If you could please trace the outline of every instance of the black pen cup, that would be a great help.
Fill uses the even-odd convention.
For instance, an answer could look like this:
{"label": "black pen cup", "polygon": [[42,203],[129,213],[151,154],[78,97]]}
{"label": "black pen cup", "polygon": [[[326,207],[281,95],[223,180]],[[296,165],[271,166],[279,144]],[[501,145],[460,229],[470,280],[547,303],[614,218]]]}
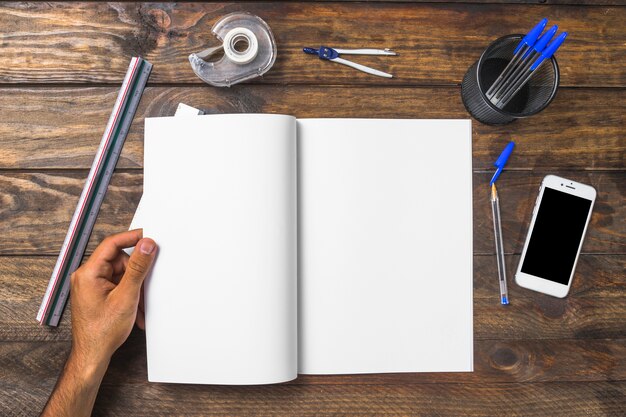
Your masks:
{"label": "black pen cup", "polygon": [[469,69],[463,79],[461,91],[463,103],[467,110],[476,120],[489,125],[500,125],[509,123],[519,118],[523,118],[534,115],[546,108],[555,96],[559,82],[559,71],[557,63],[554,57],[547,60],[534,71],[532,76],[526,84],[513,97],[510,102],[500,109],[488,99],[486,93],[498,77],[513,58],[515,49],[524,35],[509,35],[495,40],[484,52],[479,59]]}

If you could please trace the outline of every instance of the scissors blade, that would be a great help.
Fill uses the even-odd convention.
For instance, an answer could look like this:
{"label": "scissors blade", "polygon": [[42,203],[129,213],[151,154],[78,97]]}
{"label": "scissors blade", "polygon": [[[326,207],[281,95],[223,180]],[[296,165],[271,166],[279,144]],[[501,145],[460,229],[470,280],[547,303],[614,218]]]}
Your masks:
{"label": "scissors blade", "polygon": [[372,75],[388,78],[393,78],[392,74],[386,73],[366,66],[349,61],[341,58],[335,58],[329,61],[342,64],[353,68]]}

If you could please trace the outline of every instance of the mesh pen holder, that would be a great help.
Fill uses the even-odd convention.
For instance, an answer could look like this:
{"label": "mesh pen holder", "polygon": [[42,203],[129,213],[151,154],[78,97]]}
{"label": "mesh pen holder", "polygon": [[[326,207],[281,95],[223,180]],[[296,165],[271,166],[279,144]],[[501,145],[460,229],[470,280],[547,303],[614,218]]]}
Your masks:
{"label": "mesh pen holder", "polygon": [[487,125],[500,125],[509,123],[519,118],[531,116],[545,109],[555,96],[559,82],[559,70],[556,60],[553,56],[536,69],[530,79],[503,109],[499,109],[487,98],[486,93],[490,87],[511,60],[515,49],[524,35],[508,35],[493,42],[482,54],[478,61],[470,67],[464,77],[461,90],[462,100],[468,112],[477,120]]}

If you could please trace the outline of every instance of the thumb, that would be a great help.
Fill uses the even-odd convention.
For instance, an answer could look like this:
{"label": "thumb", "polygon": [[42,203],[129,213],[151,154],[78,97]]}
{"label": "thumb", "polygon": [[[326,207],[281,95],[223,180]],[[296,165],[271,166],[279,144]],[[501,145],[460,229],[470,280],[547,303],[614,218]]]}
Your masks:
{"label": "thumb", "polygon": [[141,286],[149,271],[155,259],[157,246],[155,242],[149,238],[142,238],[137,244],[128,261],[125,272],[118,286],[122,293],[131,294],[138,297]]}

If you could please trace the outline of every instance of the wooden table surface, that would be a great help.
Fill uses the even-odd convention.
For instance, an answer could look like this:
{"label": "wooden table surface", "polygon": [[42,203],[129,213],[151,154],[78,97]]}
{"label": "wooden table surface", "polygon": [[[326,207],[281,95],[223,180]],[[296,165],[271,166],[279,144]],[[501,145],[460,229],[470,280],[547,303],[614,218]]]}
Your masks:
{"label": "wooden table surface", "polygon": [[[70,348],[71,331],[68,311],[58,329],[38,326],[35,316],[131,55],[142,55],[155,66],[98,219],[89,250],[106,235],[127,228],[142,191],[142,141],[144,117],[172,115],[180,101],[213,112],[267,112],[316,117],[468,118],[459,94],[464,73],[491,41],[504,34],[524,32],[545,15],[571,34],[558,56],[562,79],[556,100],[541,114],[500,128],[473,122],[474,210],[474,311],[475,373],[388,374],[349,376],[304,376],[282,385],[241,387],[155,384],[147,383],[144,333],[136,330],[114,357],[95,406],[95,415],[508,415],[541,416],[624,415],[626,411],[626,129],[626,0],[466,0],[428,3],[312,3],[278,2],[239,4],[193,3],[0,3],[0,416],[37,415],[51,391]],[[595,186],[599,194],[570,294],[563,300],[522,289],[509,280],[511,306],[500,307],[487,185],[495,158],[510,139],[518,144],[499,183],[508,274],[511,278],[517,265],[540,181],[547,173],[560,175]],[[269,22],[278,43],[278,60],[264,79],[224,90],[203,84],[191,71],[186,55],[204,49],[212,38],[210,28],[219,17],[236,10],[248,10]],[[395,74],[389,81],[303,55],[300,48],[322,44],[340,47],[391,47],[401,54],[397,57],[356,57],[357,61]]]}

